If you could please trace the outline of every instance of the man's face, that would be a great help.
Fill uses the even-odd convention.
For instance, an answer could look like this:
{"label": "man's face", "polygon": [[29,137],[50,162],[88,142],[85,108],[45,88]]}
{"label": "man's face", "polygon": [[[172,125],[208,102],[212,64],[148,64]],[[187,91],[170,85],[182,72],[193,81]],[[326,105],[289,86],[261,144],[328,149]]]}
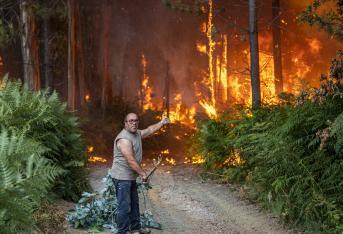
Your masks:
{"label": "man's face", "polygon": [[138,122],[139,124],[138,116],[135,114],[129,114],[126,119],[125,124],[125,129],[130,132],[132,133],[136,133],[138,128]]}

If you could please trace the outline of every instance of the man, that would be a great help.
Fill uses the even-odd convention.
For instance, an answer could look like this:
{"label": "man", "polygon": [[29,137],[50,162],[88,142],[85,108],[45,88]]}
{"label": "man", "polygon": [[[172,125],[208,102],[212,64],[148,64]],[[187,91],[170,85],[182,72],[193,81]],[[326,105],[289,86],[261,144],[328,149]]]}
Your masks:
{"label": "man", "polygon": [[143,130],[138,130],[138,125],[139,121],[138,116],[134,113],[129,113],[125,118],[124,125],[125,123],[124,129],[119,133],[114,142],[114,158],[112,167],[110,173],[114,181],[118,204],[116,221],[118,226],[118,233],[122,234],[131,231],[131,233],[148,233],[143,229],[141,229],[140,221],[139,202],[136,181],[137,176],[140,176],[143,182],[147,180],[147,173],[141,168],[140,164],[142,160],[142,142],[141,140],[151,135],[160,129],[164,125],[169,123],[169,119],[163,116],[161,121]]}

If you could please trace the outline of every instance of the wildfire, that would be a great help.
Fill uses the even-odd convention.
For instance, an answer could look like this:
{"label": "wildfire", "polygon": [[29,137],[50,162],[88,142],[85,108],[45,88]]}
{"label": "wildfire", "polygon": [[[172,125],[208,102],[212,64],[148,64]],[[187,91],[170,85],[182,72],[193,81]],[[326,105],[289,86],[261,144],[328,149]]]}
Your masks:
{"label": "wildfire", "polygon": [[216,119],[218,116],[217,112],[215,108],[216,107],[212,105],[204,100],[201,100],[199,103],[205,110],[207,114],[210,118]]}
{"label": "wildfire", "polygon": [[196,110],[194,106],[189,109],[182,106],[182,97],[180,93],[177,93],[175,97],[174,98],[174,104],[172,109],[169,114],[169,119],[170,117],[171,122],[178,122],[189,125],[194,125],[195,121]]}
{"label": "wildfire", "polygon": [[104,163],[108,161],[104,158],[100,156],[92,156],[88,158],[88,161],[91,162],[96,163],[94,162],[99,162]]}
{"label": "wildfire", "polygon": [[149,77],[147,74],[147,61],[144,54],[142,54],[141,63],[143,67],[143,77],[141,91],[140,90],[141,97],[143,100],[143,110],[153,109],[153,104],[151,100],[152,94],[152,89],[149,85]]}

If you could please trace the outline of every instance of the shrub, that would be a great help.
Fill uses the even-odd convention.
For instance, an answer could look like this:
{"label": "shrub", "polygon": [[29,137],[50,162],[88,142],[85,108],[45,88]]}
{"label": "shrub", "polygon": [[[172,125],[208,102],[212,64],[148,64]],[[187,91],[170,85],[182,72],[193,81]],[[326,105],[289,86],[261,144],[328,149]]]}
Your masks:
{"label": "shrub", "polygon": [[66,111],[66,105],[60,101],[55,91],[51,95],[46,91],[36,92],[32,92],[18,82],[13,82],[5,79],[2,83],[4,87],[0,91],[0,126],[9,129],[14,129],[19,132],[25,132],[25,136],[35,141],[40,143],[48,150],[43,153],[44,157],[52,161],[56,166],[65,169],[65,173],[56,179],[54,185],[54,190],[58,195],[68,199],[77,200],[83,191],[90,189],[86,178],[87,172],[84,167],[86,160],[84,153],[84,147],[76,117]]}
{"label": "shrub", "polygon": [[43,157],[42,155],[47,153],[48,149],[38,142],[25,137],[26,132],[19,132],[15,130],[7,130],[1,127],[0,140],[0,230],[4,233],[28,233],[35,230],[35,224],[32,217],[33,210],[37,208],[45,197],[51,188],[54,180],[64,172],[61,168],[57,166],[50,160]]}

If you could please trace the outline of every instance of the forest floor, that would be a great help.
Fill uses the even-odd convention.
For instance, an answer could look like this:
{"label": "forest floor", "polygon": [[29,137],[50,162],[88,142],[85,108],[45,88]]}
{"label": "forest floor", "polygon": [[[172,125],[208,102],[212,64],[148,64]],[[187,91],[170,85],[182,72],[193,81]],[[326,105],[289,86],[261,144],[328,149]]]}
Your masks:
{"label": "forest floor", "polygon": [[[297,232],[281,224],[280,220],[263,210],[255,204],[243,199],[241,193],[237,187],[226,184],[217,184],[212,181],[205,181],[199,177],[199,168],[195,166],[185,165],[168,166],[164,165],[159,167],[151,179],[152,188],[148,191],[144,201],[144,197],[140,197],[141,211],[150,210],[158,222],[162,224],[163,230],[159,230],[151,229],[152,233],[259,233],[295,233]],[[91,168],[90,181],[94,190],[100,191],[103,186],[101,179],[107,174],[108,166],[95,166]],[[85,230],[73,229],[68,227],[63,233],[88,233]],[[65,210],[72,208],[74,204],[64,202],[59,205]],[[109,230],[101,233],[111,233]]]}

